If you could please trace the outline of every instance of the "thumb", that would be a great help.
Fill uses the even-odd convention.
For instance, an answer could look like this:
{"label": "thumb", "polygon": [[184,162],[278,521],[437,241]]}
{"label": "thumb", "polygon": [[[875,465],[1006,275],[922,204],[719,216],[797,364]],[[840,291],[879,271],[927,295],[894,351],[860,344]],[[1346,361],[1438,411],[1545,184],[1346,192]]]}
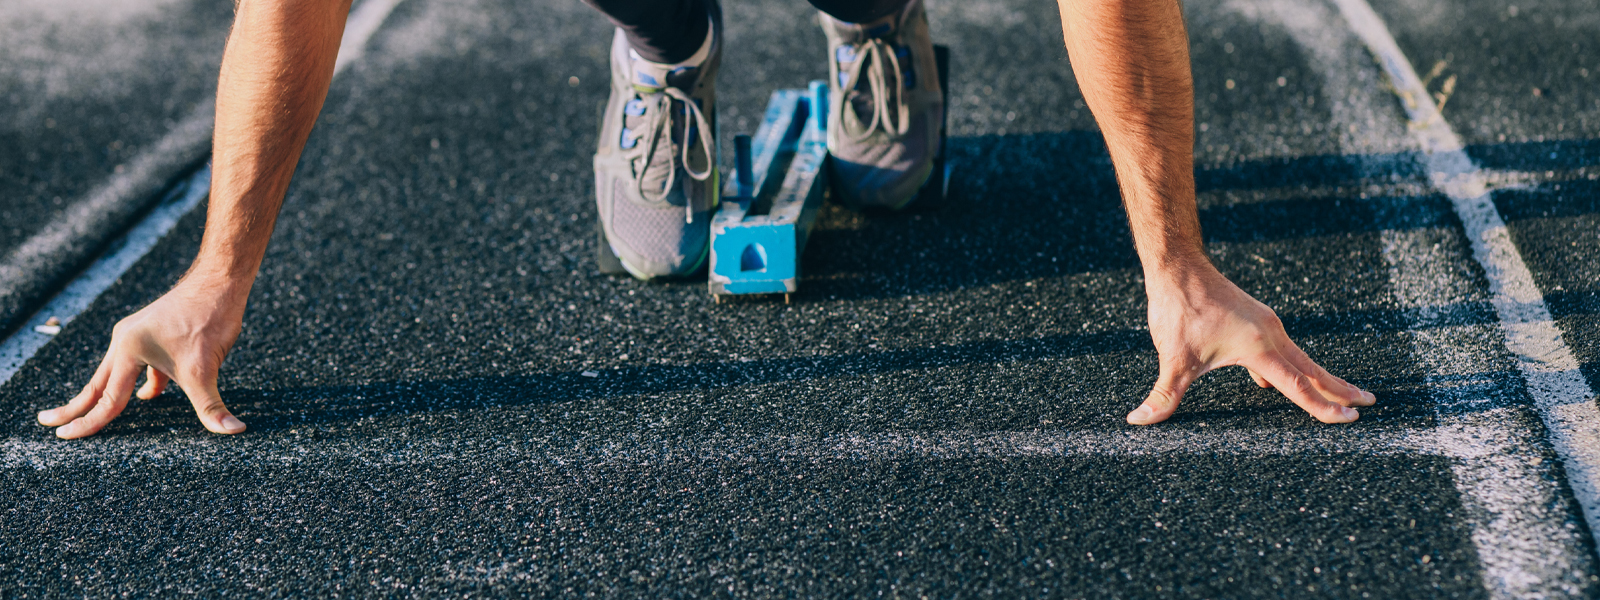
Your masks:
{"label": "thumb", "polygon": [[1148,425],[1158,423],[1167,419],[1174,413],[1189,385],[1202,374],[1203,370],[1186,365],[1174,365],[1163,361],[1161,371],[1155,384],[1144,402],[1126,416],[1127,423],[1135,425]]}
{"label": "thumb", "polygon": [[222,401],[214,374],[208,377],[178,382],[180,387],[189,398],[199,419],[208,430],[221,434],[235,434],[243,432],[247,426],[232,414]]}

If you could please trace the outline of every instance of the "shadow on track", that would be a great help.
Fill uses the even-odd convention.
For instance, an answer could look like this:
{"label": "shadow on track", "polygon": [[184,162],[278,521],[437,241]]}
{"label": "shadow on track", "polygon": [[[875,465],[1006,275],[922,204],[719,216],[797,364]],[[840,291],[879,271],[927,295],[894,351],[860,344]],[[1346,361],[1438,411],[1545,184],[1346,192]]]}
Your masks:
{"label": "shadow on track", "polygon": [[[804,259],[803,295],[839,299],[901,297],[1070,274],[1127,270],[1139,267],[1114,174],[1103,140],[1097,132],[1073,131],[1056,133],[952,138],[950,152],[956,166],[950,199],[939,206],[901,214],[863,215],[829,205],[821,215]],[[1196,169],[1198,193],[1276,190],[1277,198],[1203,208],[1200,215],[1207,242],[1263,242],[1425,227],[1449,227],[1457,222],[1445,196],[1366,196],[1364,185],[1426,182],[1415,154],[1316,156],[1263,160]]]}
{"label": "shadow on track", "polygon": [[[593,377],[574,371],[526,375],[263,390],[227,390],[225,400],[249,422],[253,431],[268,432],[321,423],[332,424],[376,417],[429,414],[468,409],[545,406],[629,398],[639,399],[678,392],[728,390],[778,383],[868,376],[974,365],[999,365],[1075,357],[1106,356],[1125,364],[1130,355],[1155,353],[1144,330],[1124,330],[1098,334],[1045,336],[1033,339],[986,341],[931,348],[834,355],[668,366],[633,366],[597,371]],[[1474,402],[1446,408],[1454,412],[1472,412],[1523,402],[1519,389],[1504,384],[1519,377],[1513,372],[1463,374],[1445,381],[1408,373],[1352,380],[1382,395],[1384,402],[1363,411],[1367,422],[1402,420],[1416,426],[1430,426],[1434,407],[1428,388],[1442,384],[1470,394]],[[1195,387],[1188,407],[1173,418],[1172,424],[1249,422],[1265,413],[1298,416],[1298,409],[1272,392],[1254,389],[1236,368],[1206,376]],[[1412,317],[1397,311],[1377,310],[1284,318],[1291,334],[1371,335],[1404,331]],[[112,435],[163,432],[191,418],[187,404],[171,392],[141,408],[131,409],[114,427]],[[1492,309],[1473,303],[1443,309],[1429,327],[1477,324],[1492,318]],[[1009,423],[1006,416],[993,416],[990,423],[964,422],[967,428],[1035,428],[1038,423]],[[1120,421],[1094,418],[1080,426],[1122,426]],[[1210,396],[1235,397],[1218,405]]]}

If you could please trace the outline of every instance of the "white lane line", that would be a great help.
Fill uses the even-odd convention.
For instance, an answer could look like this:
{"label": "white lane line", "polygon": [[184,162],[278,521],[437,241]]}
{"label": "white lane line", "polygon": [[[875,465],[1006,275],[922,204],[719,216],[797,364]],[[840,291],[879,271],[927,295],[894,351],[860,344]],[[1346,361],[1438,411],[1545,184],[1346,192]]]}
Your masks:
{"label": "white lane line", "polygon": [[86,237],[104,235],[95,233],[107,226],[106,215],[126,212],[129,199],[149,193],[150,188],[166,183],[156,179],[169,177],[205,156],[201,150],[211,135],[215,104],[208,98],[152,146],[127,162],[125,166],[79,200],[74,201],[58,218],[52,220],[0,259],[0,290],[15,290],[26,287],[38,277],[38,272],[59,272],[72,254],[75,243]]}
{"label": "white lane line", "polygon": [[1583,511],[1591,532],[1600,535],[1600,411],[1571,351],[1563,341],[1531,273],[1509,237],[1509,233],[1488,192],[1487,177],[1467,156],[1462,142],[1443,117],[1389,31],[1366,0],[1333,0],[1353,29],[1379,61],[1399,96],[1412,123],[1410,129],[1425,153],[1431,180],[1448,196],[1471,241],[1473,256],[1485,271],[1507,348],[1517,356],[1517,365],[1567,472],[1567,479]]}
{"label": "white lane line", "polygon": [[[1559,597],[1581,594],[1594,567],[1586,541],[1576,528],[1584,517],[1559,488],[1559,469],[1547,458],[1551,442],[1530,409],[1508,405],[1490,391],[1501,384],[1491,374],[1518,370],[1496,325],[1424,327],[1452,308],[1493,299],[1469,274],[1471,248],[1457,231],[1441,228],[1387,230],[1379,233],[1393,297],[1409,314],[1413,360],[1428,376],[1428,391],[1438,412],[1429,453],[1453,458],[1451,467],[1467,524],[1482,567],[1483,585],[1493,598]],[[1386,88],[1383,69],[1374,67],[1369,45],[1351,30],[1339,26],[1340,9],[1321,0],[1222,0],[1225,7],[1251,20],[1281,27],[1304,51],[1309,64],[1316,66],[1341,152],[1374,174],[1395,171],[1394,157],[1418,152],[1420,144],[1408,134],[1406,116],[1393,110],[1394,98]],[[1435,184],[1427,181],[1424,188],[1400,195],[1416,196],[1434,192]]]}
{"label": "white lane line", "polygon": [[[1535,598],[1579,595],[1586,586],[1584,579],[1594,566],[1577,525],[1582,521],[1581,511],[1562,496],[1555,462],[1545,459],[1548,443],[1530,410],[1495,397],[1487,397],[1477,373],[1514,371],[1516,362],[1504,346],[1495,324],[1412,329],[1409,333],[1414,357],[1428,375],[1428,388],[1441,422],[1434,435],[1440,454],[1455,456],[1452,471],[1483,571],[1483,583],[1494,598]],[[1383,231],[1383,256],[1388,263],[1391,288],[1397,302],[1409,311],[1413,324],[1427,320],[1426,314],[1482,298],[1483,291],[1460,266],[1468,261],[1470,250],[1457,233],[1441,228]]]}
{"label": "white lane line", "polygon": [[[66,325],[115,282],[209,194],[210,170],[209,164],[177,186],[162,203],[121,237],[94,263],[32,317],[17,332],[0,344],[0,385],[4,385],[36,352],[50,341],[51,336],[35,332],[34,328],[53,316]],[[178,152],[183,143],[192,143],[197,136],[210,137],[213,106],[208,102],[152,149],[133,162],[127,178],[119,179],[91,196],[91,200],[73,208],[70,214],[27,241],[15,253],[34,255],[67,244],[74,232],[72,223],[84,221],[88,211],[103,211],[105,204],[115,198],[116,183],[163,163],[164,153]],[[367,0],[354,7],[348,18],[335,68],[335,76],[362,57],[367,42],[401,0]],[[0,288],[5,287],[11,262],[10,257],[0,268]]]}
{"label": "white lane line", "polygon": [[1476,455],[1503,451],[1490,443],[1470,448],[1440,441],[1435,430],[1366,429],[1357,437],[1343,430],[1226,429],[1212,430],[1168,430],[988,431],[951,430],[914,433],[873,433],[818,436],[764,435],[717,435],[706,437],[621,439],[610,436],[533,436],[522,440],[454,436],[398,440],[352,440],[323,444],[316,453],[307,454],[303,440],[291,435],[260,439],[245,449],[200,437],[174,438],[163,436],[113,437],[89,445],[13,439],[0,440],[0,469],[97,468],[108,465],[165,465],[202,468],[235,463],[231,458],[246,453],[252,463],[287,464],[338,459],[388,465],[433,464],[449,461],[506,461],[587,465],[646,464],[679,461],[743,462],[775,459],[896,461],[911,458],[971,458],[990,459],[1048,457],[1307,457],[1424,457],[1463,458],[1441,453],[1464,449]]}
{"label": "white lane line", "polygon": [[64,326],[85,310],[101,293],[118,279],[152,248],[190,211],[206,198],[209,188],[209,169],[202,170],[175,189],[150,213],[129,231],[104,254],[37,313],[15,334],[0,344],[0,385],[7,381],[41,348],[54,337],[36,332],[33,327],[44,324],[49,317],[59,317]]}
{"label": "white lane line", "polygon": [[335,76],[361,58],[365,54],[366,43],[393,10],[403,0],[365,0],[352,9],[347,20],[335,66]]}

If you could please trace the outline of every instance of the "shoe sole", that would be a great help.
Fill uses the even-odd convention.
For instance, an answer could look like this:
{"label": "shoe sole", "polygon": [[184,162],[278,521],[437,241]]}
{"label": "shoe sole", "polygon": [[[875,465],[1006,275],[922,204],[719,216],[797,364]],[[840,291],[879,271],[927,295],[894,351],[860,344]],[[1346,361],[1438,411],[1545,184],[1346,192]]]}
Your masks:
{"label": "shoe sole", "polygon": [[[669,280],[692,278],[704,273],[708,260],[710,240],[708,235],[706,242],[700,249],[699,255],[691,267],[681,272],[661,275],[650,275],[629,264],[613,247],[607,234],[604,215],[596,213],[597,242],[596,253],[596,265],[601,274],[614,275],[627,274],[642,281]],[[710,182],[709,186],[714,195],[720,195],[720,169],[716,163],[720,160],[720,141],[713,142],[717,147],[713,149]],[[604,123],[610,103],[609,98],[597,105],[597,121],[602,123],[602,138],[605,130]],[[718,120],[714,109],[710,121],[712,126],[714,141],[718,131]],[[721,31],[720,5],[713,5],[716,12],[714,27]],[[712,206],[706,218],[715,214],[720,198],[714,196]],[[614,81],[617,76],[615,62],[608,59]],[[720,64],[721,42],[715,52]],[[601,192],[598,185],[595,193]],[[597,180],[599,175],[597,166]]]}
{"label": "shoe sole", "polygon": [[684,279],[692,279],[703,271],[709,252],[709,242],[702,251],[694,266],[681,275],[645,275],[629,265],[613,249],[604,231],[604,226],[596,219],[596,262],[599,272],[608,275],[627,275],[642,281],[650,281]]}

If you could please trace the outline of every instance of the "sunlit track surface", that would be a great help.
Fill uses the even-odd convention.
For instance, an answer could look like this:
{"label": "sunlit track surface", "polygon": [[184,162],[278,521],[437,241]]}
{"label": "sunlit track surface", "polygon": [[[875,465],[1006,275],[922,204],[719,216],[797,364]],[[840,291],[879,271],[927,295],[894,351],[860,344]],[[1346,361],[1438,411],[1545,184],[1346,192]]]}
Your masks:
{"label": "sunlit track surface", "polygon": [[80,269],[85,268],[124,228],[163,196],[163,189],[204,160],[209,144],[217,67],[231,16],[227,4],[173,0],[130,2],[43,2],[26,0],[8,4],[0,14],[0,201],[0,333],[10,335]]}
{"label": "sunlit track surface", "polygon": [[[797,302],[712,305],[701,283],[651,285],[594,275],[590,162],[596,105],[604,99],[606,23],[580,3],[406,0],[337,81],[301,165],[221,388],[250,431],[231,438],[205,434],[176,392],[136,405],[100,437],[63,443],[32,422],[33,412],[67,398],[87,377],[114,321],[160,294],[184,269],[198,242],[203,210],[188,215],[0,388],[0,482],[14,490],[0,507],[0,588],[19,596],[133,593],[359,595],[867,596],[1254,597],[1592,597],[1600,588],[1593,539],[1569,477],[1571,453],[1554,445],[1515,339],[1508,345],[1500,290],[1475,257],[1472,237],[1392,81],[1337,1],[1231,0],[1186,5],[1195,62],[1201,218],[1215,263],[1278,312],[1293,336],[1321,364],[1380,395],[1357,424],[1324,427],[1234,369],[1204,377],[1169,423],[1140,429],[1122,424],[1155,375],[1139,276],[1108,160],[1066,65],[1053,5],[1015,2],[932,3],[934,36],[953,47],[952,154],[961,164],[951,206],[902,216],[866,217],[829,207],[806,258],[806,279]],[[1530,109],[1502,131],[1473,111],[1493,104],[1457,94],[1444,111],[1493,198],[1576,368],[1591,374],[1600,348],[1585,327],[1597,289],[1584,257],[1600,256],[1600,238],[1586,239],[1600,110],[1551,87],[1542,93],[1567,107],[1555,114]],[[823,47],[803,2],[728,5],[728,59],[720,80],[723,136],[751,128],[771,89],[818,77]],[[1592,23],[1469,3],[1378,7],[1409,60],[1428,70],[1436,53],[1454,53],[1426,90],[1457,74],[1459,89],[1491,93],[1467,49],[1427,46],[1429,29],[1545,27],[1548,37],[1585,41]],[[1562,42],[1533,55],[1499,54],[1497,64],[1550,57],[1553,78],[1581,76]]]}

